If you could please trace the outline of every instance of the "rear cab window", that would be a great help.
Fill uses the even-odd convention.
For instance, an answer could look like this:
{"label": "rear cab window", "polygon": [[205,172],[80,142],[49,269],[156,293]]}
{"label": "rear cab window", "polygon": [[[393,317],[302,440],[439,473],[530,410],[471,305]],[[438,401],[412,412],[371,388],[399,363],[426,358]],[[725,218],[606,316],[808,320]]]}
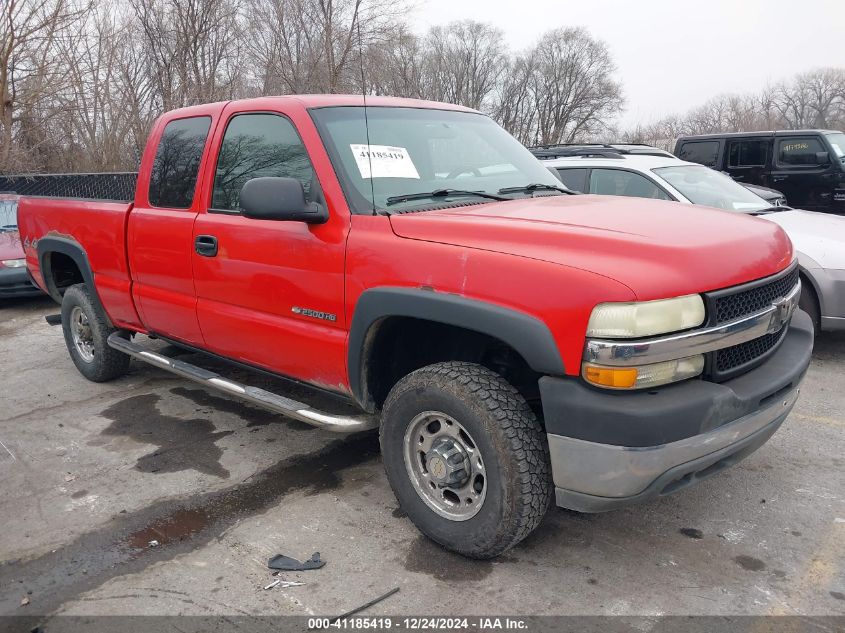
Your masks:
{"label": "rear cab window", "polygon": [[778,139],[776,145],[776,153],[778,165],[787,168],[797,168],[818,167],[827,164],[819,160],[818,153],[828,154],[828,150],[818,137],[789,137]]}
{"label": "rear cab window", "polygon": [[155,207],[181,209],[188,209],[192,206],[202,156],[211,123],[211,116],[198,116],[173,120],[166,125],[159,142],[152,168],[148,195],[150,204]]}
{"label": "rear cab window", "polygon": [[718,162],[719,144],[719,140],[709,140],[707,141],[689,141],[682,144],[678,157],[683,160],[698,163],[710,167],[716,167]]}

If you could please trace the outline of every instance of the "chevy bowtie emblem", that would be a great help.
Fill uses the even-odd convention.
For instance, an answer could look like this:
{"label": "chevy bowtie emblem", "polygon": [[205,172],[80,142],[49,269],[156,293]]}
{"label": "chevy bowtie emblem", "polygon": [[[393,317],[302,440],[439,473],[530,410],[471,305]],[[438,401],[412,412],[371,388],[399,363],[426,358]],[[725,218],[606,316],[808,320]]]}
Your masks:
{"label": "chevy bowtie emblem", "polygon": [[793,298],[786,297],[776,301],[772,304],[775,308],[775,312],[773,316],[773,321],[772,325],[779,329],[788,321],[791,316],[795,306],[795,299]]}

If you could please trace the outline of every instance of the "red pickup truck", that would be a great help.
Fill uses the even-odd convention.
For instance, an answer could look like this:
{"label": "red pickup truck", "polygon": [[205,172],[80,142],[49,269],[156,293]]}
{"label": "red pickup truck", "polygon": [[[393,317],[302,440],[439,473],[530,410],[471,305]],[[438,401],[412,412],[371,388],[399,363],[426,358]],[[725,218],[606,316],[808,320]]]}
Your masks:
{"label": "red pickup truck", "polygon": [[[498,555],[530,534],[552,503],[580,511],[602,511],[672,493],[735,463],[762,445],[780,426],[793,406],[810,359],[813,336],[810,319],[796,308],[801,287],[791,245],[779,226],[762,220],[657,201],[573,195],[524,148],[484,114],[456,106],[402,99],[340,96],[288,96],[202,105],[167,113],[156,122],[143,157],[133,203],[23,197],[18,217],[29,270],[36,283],[61,304],[61,322],[72,361],[87,379],[104,382],[124,374],[132,357],[325,429],[346,433],[378,428],[387,477],[402,507],[423,533],[448,548],[479,559]],[[339,394],[357,406],[359,415],[335,415],[157,353],[140,333]]]}

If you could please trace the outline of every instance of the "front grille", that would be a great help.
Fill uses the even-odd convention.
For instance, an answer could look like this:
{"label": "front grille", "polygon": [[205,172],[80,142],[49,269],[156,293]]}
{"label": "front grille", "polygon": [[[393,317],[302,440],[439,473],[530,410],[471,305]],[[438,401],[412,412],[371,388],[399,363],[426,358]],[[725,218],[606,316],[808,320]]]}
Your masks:
{"label": "front grille", "polygon": [[714,293],[711,305],[711,323],[715,325],[735,320],[758,312],[766,308],[776,300],[785,297],[795,286],[799,280],[799,272],[796,266],[791,271],[772,281],[763,283],[744,290],[726,294]]}
{"label": "front grille", "polygon": [[[799,272],[797,266],[773,278],[762,279],[751,283],[706,294],[705,299],[708,311],[708,324],[712,326],[720,325],[758,313],[789,294],[799,282]],[[784,326],[780,331],[767,334],[747,342],[706,354],[705,378],[717,382],[721,382],[746,372],[760,364],[778,348],[786,333],[788,326]]]}
{"label": "front grille", "polygon": [[786,327],[777,332],[765,335],[756,339],[724,349],[716,351],[714,361],[715,371],[719,374],[724,374],[743,367],[756,361],[775,348],[786,332]]}

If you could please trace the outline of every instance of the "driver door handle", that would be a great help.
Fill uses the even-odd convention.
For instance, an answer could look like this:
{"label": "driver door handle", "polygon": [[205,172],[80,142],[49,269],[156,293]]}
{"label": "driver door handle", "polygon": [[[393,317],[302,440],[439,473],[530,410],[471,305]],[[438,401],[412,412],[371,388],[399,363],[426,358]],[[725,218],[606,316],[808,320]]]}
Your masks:
{"label": "driver door handle", "polygon": [[218,251],[218,242],[216,236],[206,235],[198,235],[195,239],[195,251],[200,255],[206,257],[213,257],[217,255]]}

